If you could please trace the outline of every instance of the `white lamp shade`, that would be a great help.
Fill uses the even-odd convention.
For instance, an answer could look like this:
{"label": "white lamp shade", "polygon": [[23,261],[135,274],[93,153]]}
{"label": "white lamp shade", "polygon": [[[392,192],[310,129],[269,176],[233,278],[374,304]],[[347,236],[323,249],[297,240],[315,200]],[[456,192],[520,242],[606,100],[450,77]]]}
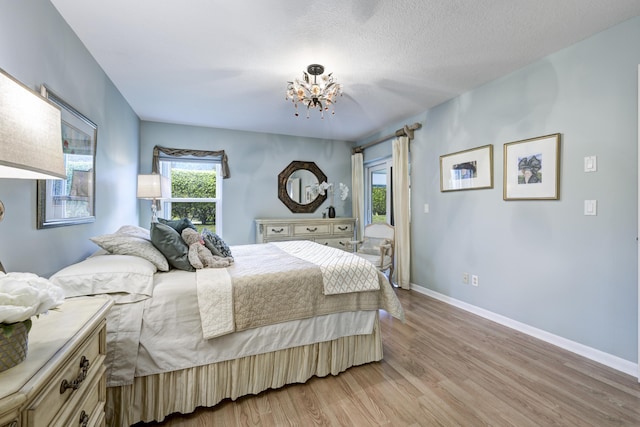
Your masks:
{"label": "white lamp shade", "polygon": [[62,146],[61,125],[61,112],[57,107],[41,96],[20,83],[0,69],[0,178],[41,179],[67,179]]}
{"label": "white lamp shade", "polygon": [[167,178],[157,174],[142,174],[137,176],[137,198],[144,199],[157,199],[162,198],[167,193],[168,182]]}

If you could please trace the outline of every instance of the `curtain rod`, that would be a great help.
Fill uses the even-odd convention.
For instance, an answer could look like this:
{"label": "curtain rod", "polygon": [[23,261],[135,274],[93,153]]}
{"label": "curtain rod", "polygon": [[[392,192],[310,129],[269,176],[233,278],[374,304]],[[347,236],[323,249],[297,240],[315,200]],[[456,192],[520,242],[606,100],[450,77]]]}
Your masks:
{"label": "curtain rod", "polygon": [[410,140],[414,138],[414,131],[419,129],[423,126],[417,122],[411,125],[405,125],[403,128],[399,129],[393,133],[374,141],[352,148],[352,154],[363,152],[367,148],[388,140],[394,137],[408,136]]}

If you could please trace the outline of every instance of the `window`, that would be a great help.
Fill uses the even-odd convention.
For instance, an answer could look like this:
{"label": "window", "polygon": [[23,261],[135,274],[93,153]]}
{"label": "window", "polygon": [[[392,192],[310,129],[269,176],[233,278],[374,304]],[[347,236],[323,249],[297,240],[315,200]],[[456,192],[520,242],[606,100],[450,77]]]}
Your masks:
{"label": "window", "polygon": [[170,191],[165,191],[171,195],[163,198],[161,211],[157,213],[162,218],[171,219],[189,218],[200,232],[204,227],[222,236],[222,183],[221,162],[214,158],[193,158],[188,157],[161,157],[159,163],[159,171],[161,175],[168,178]]}
{"label": "window", "polygon": [[365,219],[367,224],[372,223],[386,223],[393,224],[392,203],[391,169],[392,165],[391,158],[366,165],[366,179],[365,186],[366,190],[365,205]]}

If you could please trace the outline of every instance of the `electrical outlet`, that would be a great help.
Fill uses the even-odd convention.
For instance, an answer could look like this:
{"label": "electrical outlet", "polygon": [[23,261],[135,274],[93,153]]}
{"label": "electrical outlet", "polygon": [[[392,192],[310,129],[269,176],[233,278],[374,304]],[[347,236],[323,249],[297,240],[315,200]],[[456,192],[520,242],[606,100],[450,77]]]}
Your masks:
{"label": "electrical outlet", "polygon": [[469,273],[463,273],[462,276],[462,280],[463,284],[469,284]]}
{"label": "electrical outlet", "polygon": [[472,275],[472,277],[471,282],[472,286],[476,286],[476,288],[479,284],[479,279],[477,275]]}

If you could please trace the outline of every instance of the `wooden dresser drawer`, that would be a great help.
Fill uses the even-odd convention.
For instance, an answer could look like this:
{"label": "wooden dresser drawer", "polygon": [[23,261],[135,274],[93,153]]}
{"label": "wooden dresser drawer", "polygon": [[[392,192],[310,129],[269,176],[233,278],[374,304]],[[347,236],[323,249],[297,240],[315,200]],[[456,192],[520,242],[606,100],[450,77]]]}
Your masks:
{"label": "wooden dresser drawer", "polygon": [[265,227],[265,235],[268,237],[279,237],[290,236],[290,226],[288,225],[271,225]]}
{"label": "wooden dresser drawer", "polygon": [[337,234],[341,234],[343,233],[353,235],[354,228],[354,224],[351,222],[347,223],[334,223],[333,226],[332,232],[334,235]]}
{"label": "wooden dresser drawer", "polygon": [[92,391],[87,387],[100,375],[104,373],[104,363],[105,355],[100,353],[101,348],[100,341],[100,334],[96,332],[88,338],[72,356],[64,363],[64,367],[57,373],[39,396],[26,410],[29,425],[38,426],[53,425],[51,421],[55,418],[68,419],[64,412],[69,412],[82,400],[83,394]]}
{"label": "wooden dresser drawer", "polygon": [[307,236],[323,234],[329,234],[331,231],[330,224],[326,223],[316,223],[314,224],[304,224],[298,225],[297,223],[294,227],[294,236]]}
{"label": "wooden dresser drawer", "polygon": [[344,238],[336,238],[316,239],[315,241],[320,244],[348,251],[352,250],[349,247],[348,243],[351,239],[346,237]]}

